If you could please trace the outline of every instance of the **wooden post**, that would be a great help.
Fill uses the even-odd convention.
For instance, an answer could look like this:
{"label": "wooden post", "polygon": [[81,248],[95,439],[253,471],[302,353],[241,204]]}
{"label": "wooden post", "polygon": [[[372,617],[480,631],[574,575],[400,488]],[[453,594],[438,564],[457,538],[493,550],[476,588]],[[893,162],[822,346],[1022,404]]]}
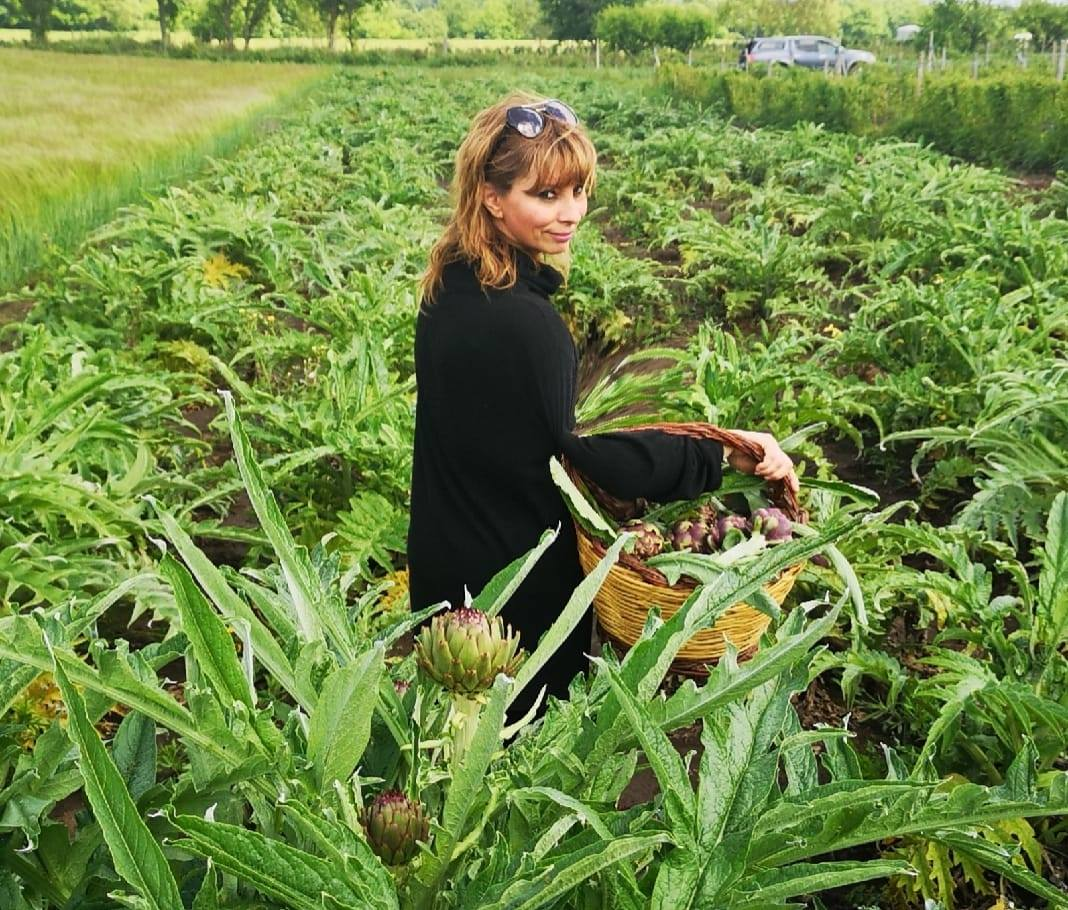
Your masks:
{"label": "wooden post", "polygon": [[934,62],[934,38],[933,31],[929,33],[928,55],[926,68],[929,72],[933,68]]}
{"label": "wooden post", "polygon": [[942,45],[941,60],[940,70],[944,72],[947,66],[947,49],[946,45]]}
{"label": "wooden post", "polygon": [[1057,81],[1063,81],[1065,76],[1066,62],[1066,57],[1068,57],[1068,39],[1062,39],[1059,52],[1056,76]]}
{"label": "wooden post", "polygon": [[918,57],[918,61],[916,85],[916,94],[919,95],[922,93],[924,80],[924,54],[921,50]]}
{"label": "wooden post", "polygon": [[979,63],[979,56],[977,52],[973,56],[972,65],[971,69],[972,79],[974,80],[978,79]]}
{"label": "wooden post", "polygon": [[595,39],[594,43],[595,47],[595,68],[600,70],[601,66],[601,57],[599,39]]}
{"label": "wooden post", "polygon": [[658,51],[658,48],[655,44],[653,47],[654,68],[659,68],[661,63]]}

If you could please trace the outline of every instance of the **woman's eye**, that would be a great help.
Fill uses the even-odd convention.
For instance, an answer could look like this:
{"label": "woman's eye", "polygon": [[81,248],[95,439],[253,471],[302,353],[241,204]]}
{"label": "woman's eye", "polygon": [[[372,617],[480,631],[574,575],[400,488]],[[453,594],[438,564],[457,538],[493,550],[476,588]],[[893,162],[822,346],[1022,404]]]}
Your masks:
{"label": "woman's eye", "polygon": [[540,192],[539,195],[541,198],[548,199],[553,199],[555,196],[555,190],[547,189]]}
{"label": "woman's eye", "polygon": [[574,193],[576,196],[580,196],[584,194],[584,188],[581,184],[575,187]]}

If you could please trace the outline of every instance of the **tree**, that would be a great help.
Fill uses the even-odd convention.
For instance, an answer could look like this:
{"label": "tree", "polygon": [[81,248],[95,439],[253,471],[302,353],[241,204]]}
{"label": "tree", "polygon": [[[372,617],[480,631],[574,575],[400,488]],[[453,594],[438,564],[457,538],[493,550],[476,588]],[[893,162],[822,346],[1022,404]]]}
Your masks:
{"label": "tree", "polygon": [[614,3],[609,0],[540,0],[543,16],[552,37],[559,39],[590,40],[595,37],[595,23],[598,13],[610,5],[619,6],[634,6],[633,0],[618,0]]}
{"label": "tree", "polygon": [[839,0],[726,0],[720,12],[728,28],[746,35],[801,34],[820,34],[835,37],[839,32],[843,11]]}
{"label": "tree", "polygon": [[692,50],[708,41],[714,33],[714,23],[711,15],[707,10],[694,6],[683,7],[665,6],[656,9],[656,30],[655,43],[685,53],[692,63]]}
{"label": "tree", "polygon": [[933,33],[936,42],[963,51],[974,52],[985,42],[994,37],[1004,24],[1004,13],[985,0],[937,0],[929,9],[924,23],[927,36]]}
{"label": "tree", "polygon": [[1044,0],[1024,0],[1011,15],[1011,20],[1015,28],[1032,32],[1037,47],[1046,48],[1054,43],[1068,38],[1068,5],[1051,3]]}
{"label": "tree", "polygon": [[47,42],[47,33],[51,24],[54,0],[19,0],[22,13],[30,25],[32,42],[43,44]]}
{"label": "tree", "polygon": [[178,0],[156,0],[161,37],[161,46],[165,52],[169,47],[170,41],[170,34],[179,13],[179,7]]}
{"label": "tree", "polygon": [[316,0],[316,5],[319,16],[326,29],[329,50],[335,49],[337,26],[338,20],[343,16],[349,17],[350,22],[355,22],[358,14],[361,9],[373,2],[373,0]]}
{"label": "tree", "polygon": [[240,0],[237,10],[240,17],[240,26],[244,44],[244,50],[248,50],[252,36],[264,20],[270,8],[271,0]]}
{"label": "tree", "polygon": [[629,55],[636,55],[653,43],[647,24],[643,21],[645,10],[613,5],[600,11],[595,20],[595,36],[611,48],[623,51]]}

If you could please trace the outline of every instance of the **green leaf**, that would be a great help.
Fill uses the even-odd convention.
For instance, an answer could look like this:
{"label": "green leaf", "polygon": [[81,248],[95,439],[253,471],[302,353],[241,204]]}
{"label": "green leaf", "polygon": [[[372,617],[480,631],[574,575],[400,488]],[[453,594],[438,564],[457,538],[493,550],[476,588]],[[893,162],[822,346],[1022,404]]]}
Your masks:
{"label": "green leaf", "polygon": [[608,540],[614,538],[617,533],[585,498],[567,473],[558,459],[554,456],[550,460],[550,471],[552,478],[563,494],[573,514],[599,538]]}
{"label": "green leaf", "polygon": [[652,720],[647,712],[624,683],[618,670],[610,665],[602,658],[595,658],[594,663],[607,678],[655,775],[663,793],[674,839],[685,845],[694,841],[699,833],[695,829],[697,801],[683,759],[665,734]]}
{"label": "green leaf", "polygon": [[83,700],[71,682],[59,661],[55,659],[53,672],[68,710],[68,733],[78,748],[86,796],[100,825],[117,871],[141,896],[149,907],[159,910],[184,910],[175,879],[159,845],[140,816],[120,774],[88,718]]}
{"label": "green leaf", "polygon": [[277,683],[281,686],[307,711],[316,703],[316,694],[299,683],[284,652],[272,634],[255,613],[233,590],[219,570],[194,543],[175,518],[157,505],[156,512],[167,536],[204,591],[211,599],[224,619],[231,624],[241,619],[248,623],[256,657],[272,675]]}
{"label": "green leaf", "polygon": [[1035,633],[1040,642],[1051,652],[1061,647],[1068,638],[1068,493],[1061,491],[1053,502],[1048,519],[1046,540],[1041,557],[1041,567],[1038,585],[1038,604]]}
{"label": "green leaf", "polygon": [[131,796],[135,801],[156,782],[156,725],[152,719],[138,711],[132,711],[124,717],[117,730],[112,745],[112,755],[116,766],[129,789]]}
{"label": "green leaf", "polygon": [[282,902],[295,910],[322,910],[324,896],[329,896],[336,906],[350,910],[365,910],[369,907],[393,910],[397,907],[396,894],[384,891],[381,886],[350,879],[336,863],[267,837],[258,832],[227,824],[205,820],[195,816],[179,815],[171,821],[189,837],[176,840],[174,846],[212,860],[214,864],[251,885],[263,894]]}
{"label": "green leaf", "polygon": [[314,764],[321,791],[332,789],[335,779],[346,783],[362,756],[370,737],[371,719],[378,701],[379,680],[384,670],[384,644],[379,642],[359,656],[354,662],[337,669],[325,681],[319,700],[309,719],[308,740],[308,757]]}
{"label": "green leaf", "polygon": [[532,878],[520,879],[511,884],[500,898],[477,906],[477,910],[535,910],[553,903],[593,876],[619,863],[630,861],[671,840],[665,833],[642,836],[623,836],[608,842],[599,842],[557,859]]}
{"label": "green leaf", "polygon": [[[256,462],[236,409],[230,391],[221,392],[230,428],[235,459],[246,487],[251,504],[280,562],[292,602],[298,633],[305,642],[321,638],[319,610],[328,602],[306,548],[297,546],[293,540],[281,511]],[[336,644],[345,646],[344,651],[351,657],[350,638],[346,635]]]}
{"label": "green leaf", "polygon": [[755,905],[773,904],[794,897],[811,894],[832,888],[844,887],[866,881],[909,872],[911,868],[907,862],[895,860],[868,860],[815,863],[798,863],[783,869],[772,869],[752,876],[732,899],[729,906],[732,910],[743,910]]}
{"label": "green leaf", "polygon": [[235,702],[244,703],[251,711],[255,707],[252,687],[241,666],[234,642],[220,618],[196,585],[188,571],[169,554],[165,554],[160,564],[161,573],[171,585],[179,611],[183,630],[189,639],[193,654],[201,670],[210,682],[222,705],[228,707]]}

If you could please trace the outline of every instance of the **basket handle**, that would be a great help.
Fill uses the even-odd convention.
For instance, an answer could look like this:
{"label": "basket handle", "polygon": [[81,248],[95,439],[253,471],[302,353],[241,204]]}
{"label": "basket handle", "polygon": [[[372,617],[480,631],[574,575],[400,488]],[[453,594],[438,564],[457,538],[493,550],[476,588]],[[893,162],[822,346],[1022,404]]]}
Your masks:
{"label": "basket handle", "polygon": [[[699,422],[660,422],[625,428],[631,431],[656,430],[671,434],[713,440],[742,452],[758,462],[763,460],[764,452],[761,446],[732,432],[709,423]],[[773,501],[777,502],[790,519],[796,521],[803,521],[804,517],[794,490],[782,480],[767,482]]]}

